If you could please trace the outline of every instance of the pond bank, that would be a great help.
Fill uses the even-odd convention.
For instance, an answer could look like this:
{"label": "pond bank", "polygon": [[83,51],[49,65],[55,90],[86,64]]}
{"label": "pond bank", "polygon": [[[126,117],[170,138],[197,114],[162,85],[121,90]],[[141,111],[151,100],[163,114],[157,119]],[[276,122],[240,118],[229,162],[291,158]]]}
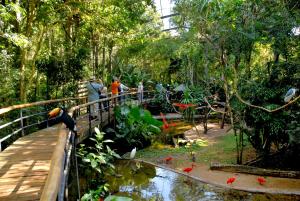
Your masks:
{"label": "pond bank", "polygon": [[[281,178],[275,177],[265,177],[266,181],[265,185],[260,185],[257,180],[258,176],[254,175],[238,173],[231,173],[222,171],[210,170],[209,166],[205,164],[197,163],[193,163],[196,165],[193,169],[189,174],[184,173],[183,170],[185,168],[191,166],[192,162],[186,161],[186,166],[176,166],[174,162],[167,164],[159,164],[155,163],[145,160],[137,160],[139,161],[149,163],[158,167],[168,169],[195,179],[200,181],[206,183],[225,188],[231,188],[236,190],[240,190],[257,193],[285,194],[286,195],[300,195],[300,179]],[[236,179],[234,183],[230,185],[226,183],[228,178],[235,177]]]}
{"label": "pond bank", "polygon": [[[203,182],[225,188],[229,188],[251,192],[266,193],[276,194],[295,195],[300,196],[300,179],[283,178],[267,176],[269,177],[264,177],[266,181],[263,185],[260,185],[258,181],[258,175],[254,175],[241,173],[235,173],[216,170],[210,170],[209,166],[210,162],[219,162],[224,159],[228,162],[235,160],[235,150],[233,146],[229,147],[230,142],[225,139],[225,143],[221,142],[225,138],[230,138],[231,133],[226,133],[227,125],[224,130],[219,128],[217,123],[211,123],[207,126],[210,128],[207,135],[201,134],[200,139],[206,142],[198,148],[192,150],[196,155],[196,159],[195,166],[189,174],[185,174],[183,171],[184,168],[193,166],[192,164],[189,152],[193,148],[189,148],[180,151],[175,148],[163,148],[159,150],[155,150],[155,148],[146,149],[146,151],[142,150],[140,155],[138,154],[138,160],[155,165],[159,167],[174,171],[188,176]],[[251,148],[245,151],[246,155],[244,160],[247,160],[255,155],[254,150]],[[235,176],[236,180],[230,185],[227,184],[227,179]],[[167,163],[163,159],[167,157],[172,157],[171,161]],[[198,132],[202,127],[198,125]],[[233,158],[226,158],[231,154]],[[191,132],[196,129],[190,129]]]}

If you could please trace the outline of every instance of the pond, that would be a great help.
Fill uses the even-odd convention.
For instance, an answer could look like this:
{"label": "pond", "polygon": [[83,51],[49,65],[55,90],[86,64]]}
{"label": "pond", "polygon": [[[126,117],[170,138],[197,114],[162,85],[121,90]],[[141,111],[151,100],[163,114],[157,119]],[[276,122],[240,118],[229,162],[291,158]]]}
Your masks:
{"label": "pond", "polygon": [[231,200],[229,201],[240,200],[248,201],[282,200],[286,201],[299,199],[299,197],[284,195],[277,195],[256,193],[252,193],[230,189],[223,188],[204,183],[180,174],[148,164],[129,160],[120,160],[115,163],[116,171],[115,176],[107,175],[106,178],[110,186],[111,193],[114,195],[131,197],[133,200],[144,201],[208,201]]}

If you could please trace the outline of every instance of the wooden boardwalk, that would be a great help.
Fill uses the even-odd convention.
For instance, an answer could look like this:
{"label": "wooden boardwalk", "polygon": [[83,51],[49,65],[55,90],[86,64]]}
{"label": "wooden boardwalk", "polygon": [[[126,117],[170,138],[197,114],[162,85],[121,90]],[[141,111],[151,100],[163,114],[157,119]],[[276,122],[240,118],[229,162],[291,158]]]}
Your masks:
{"label": "wooden boardwalk", "polygon": [[[49,172],[53,165],[55,158],[63,156],[63,152],[59,154],[60,156],[54,154],[56,149],[60,149],[58,144],[61,139],[67,138],[68,131],[63,124],[59,124],[52,127],[40,130],[29,135],[20,138],[2,152],[0,154],[0,201],[11,201],[15,200],[19,201],[40,200]],[[88,116],[78,118],[77,122],[79,141],[84,140],[88,135],[89,127]],[[102,114],[102,126],[108,124],[108,112]],[[101,123],[101,119],[99,116],[98,119],[93,120],[91,123],[92,128]],[[110,114],[112,116],[112,110]],[[58,171],[56,174],[60,174]]]}
{"label": "wooden boardwalk", "polygon": [[[19,139],[2,152],[0,154],[0,200],[7,201],[16,200],[20,201],[31,200],[39,200],[49,172],[50,168],[52,155],[57,144],[60,126],[54,126],[39,131],[23,137]],[[66,128],[64,133],[67,133]]]}

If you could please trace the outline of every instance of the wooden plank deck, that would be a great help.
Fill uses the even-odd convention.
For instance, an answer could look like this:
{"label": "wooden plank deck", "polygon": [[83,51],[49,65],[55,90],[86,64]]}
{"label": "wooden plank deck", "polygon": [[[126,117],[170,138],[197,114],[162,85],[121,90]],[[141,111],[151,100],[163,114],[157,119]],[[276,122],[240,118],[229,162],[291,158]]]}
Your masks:
{"label": "wooden plank deck", "polygon": [[[83,116],[77,119],[78,141],[79,144],[81,142],[89,136],[89,125],[88,116]],[[96,126],[100,125],[100,127],[103,127],[109,124],[109,119],[112,123],[113,117],[113,108],[112,110],[111,108],[110,113],[109,115],[108,112],[103,112],[102,115],[102,119],[100,115],[98,115],[98,118],[91,121],[91,125],[92,131]],[[110,114],[110,118],[109,116]]]}
{"label": "wooden plank deck", "polygon": [[0,200],[7,201],[16,200],[20,201],[31,200],[39,200],[50,168],[52,154],[55,148],[57,141],[59,132],[57,132],[58,126],[54,126],[39,131],[23,137],[19,139],[6,149],[0,153]]}
{"label": "wooden plank deck", "polygon": [[[0,201],[12,201],[16,200],[19,201],[40,200],[41,195],[47,179],[50,170],[53,154],[58,143],[59,135],[67,135],[67,129],[59,124],[30,134],[20,138],[12,144],[0,154]],[[88,135],[88,116],[77,118],[77,125],[78,129],[79,141],[84,140]],[[102,127],[108,123],[108,113],[106,112],[102,114]],[[101,123],[100,115],[98,118],[92,121],[92,128],[93,128]],[[111,109],[110,114],[112,118],[113,112]],[[63,127],[63,132],[59,131]],[[57,174],[61,174],[58,171]]]}

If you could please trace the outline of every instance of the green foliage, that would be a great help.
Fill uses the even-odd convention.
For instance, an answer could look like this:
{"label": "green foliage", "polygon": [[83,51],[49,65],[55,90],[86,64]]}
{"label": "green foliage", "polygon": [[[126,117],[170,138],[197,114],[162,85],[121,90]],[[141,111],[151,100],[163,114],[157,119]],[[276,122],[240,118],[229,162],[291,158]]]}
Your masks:
{"label": "green foliage", "polygon": [[81,198],[81,201],[97,201],[101,198],[105,196],[109,191],[109,186],[108,184],[104,184],[97,188],[97,190],[89,190],[89,192],[84,194]]}
{"label": "green foliage", "polygon": [[300,142],[300,126],[299,121],[300,117],[300,113],[299,111],[295,111],[295,112],[291,114],[290,122],[289,122],[287,126],[288,128],[287,133],[289,136],[289,143],[293,146],[299,146]]}
{"label": "green foliage", "polygon": [[[2,58],[0,58],[0,66],[10,71],[9,78],[11,83],[4,86],[5,94],[3,97],[5,102],[9,101],[15,98],[24,101],[33,101],[40,99],[59,98],[58,96],[74,96],[77,88],[68,86],[75,85],[77,81],[88,78],[90,75],[94,75],[98,78],[106,78],[111,73],[111,69],[116,69],[118,62],[117,56],[115,56],[115,50],[120,50],[136,40],[138,44],[142,44],[145,39],[151,40],[158,31],[158,22],[152,22],[155,14],[152,1],[145,0],[141,1],[137,0],[131,1],[104,1],[92,0],[87,4],[83,1],[70,2],[66,5],[64,1],[51,0],[46,0],[42,1],[31,1],[13,2],[3,1],[0,5],[0,53],[3,49],[10,55],[12,55],[12,62],[6,62],[2,66]],[[143,74],[137,72],[138,76],[143,76]],[[122,62],[127,64],[123,58]],[[11,85],[15,85],[11,90]],[[143,77],[138,79],[147,79]],[[28,95],[29,99],[25,96]]]}
{"label": "green foliage", "polygon": [[[290,146],[287,132],[294,136],[293,131],[297,121],[293,115],[300,107],[296,104],[286,109],[271,114],[259,109],[246,106],[234,97],[235,90],[238,90],[242,97],[252,104],[271,109],[277,108],[284,104],[283,97],[287,90],[292,87],[299,88],[299,37],[290,33],[299,21],[299,9],[291,7],[288,2],[272,1],[210,1],[184,0],[175,2],[175,10],[181,14],[173,21],[180,26],[184,23],[189,25],[188,33],[182,35],[191,35],[199,40],[199,46],[204,46],[199,49],[205,59],[197,61],[204,66],[204,74],[210,75],[210,79],[205,79],[207,85],[213,76],[221,81],[229,106],[233,110],[228,112],[234,123],[233,127],[241,132],[241,137],[245,132],[253,146],[261,153],[269,153],[274,148],[273,152]],[[194,47],[190,45],[185,48],[185,52],[189,52],[189,66],[193,65],[191,58]],[[188,44],[193,44],[194,39],[190,36]],[[199,66],[196,70],[202,70]]]}
{"label": "green foliage", "polygon": [[[295,125],[299,124],[299,113],[296,111],[299,110],[299,104],[295,104],[284,110],[273,113],[269,113],[256,108],[247,107],[238,103],[233,100],[233,104],[236,114],[239,113],[244,119],[248,128],[245,133],[248,135],[250,141],[254,148],[256,148],[259,153],[263,154],[270,153],[272,145],[275,145],[276,150],[289,147],[290,144],[298,144],[300,143],[297,132],[299,128]],[[262,79],[260,83],[256,83],[245,85],[241,82],[241,90],[244,95],[244,98],[253,104],[262,106],[268,109],[274,109],[279,107],[284,104],[283,97],[289,87],[295,86],[299,86],[299,79],[293,75],[299,73],[294,67],[294,65],[288,65],[284,62],[279,64],[275,64],[270,75],[271,79],[267,78]],[[293,74],[286,74],[285,72],[289,71],[289,68],[294,69]]]}
{"label": "green foliage", "polygon": [[156,114],[160,112],[164,113],[173,112],[173,108],[169,100],[167,100],[168,92],[163,88],[162,90],[158,89],[156,89],[154,93],[154,97],[153,100],[150,101],[149,106],[150,107],[155,107],[153,112],[157,112],[153,114]]}
{"label": "green foliage", "polygon": [[16,93],[15,89],[17,88],[17,85],[16,81],[18,77],[17,74],[17,70],[8,67],[13,64],[13,55],[6,51],[7,50],[2,50],[0,53],[0,70],[3,75],[6,75],[0,77],[1,86],[0,91],[1,96],[0,107],[10,106],[8,105],[13,104],[16,102]]}
{"label": "green foliage", "polygon": [[104,134],[102,131],[101,133],[97,127],[95,129],[96,135],[95,133],[95,138],[89,138],[93,141],[94,141],[95,145],[91,147],[87,147],[83,144],[82,143],[78,153],[78,154],[82,159],[83,162],[89,164],[89,168],[90,167],[95,170],[99,173],[101,174],[103,172],[103,168],[105,168],[109,167],[113,168],[113,166],[110,162],[115,158],[120,158],[120,156],[112,150],[111,150],[109,146],[105,145],[105,143],[110,143],[114,141],[110,140],[103,140]]}
{"label": "green foliage", "polygon": [[[104,140],[104,134],[106,133],[100,132],[100,131],[96,126],[95,128],[95,138],[89,138],[94,142],[93,146],[86,147],[84,144],[80,144],[80,148],[79,149],[78,154],[81,158],[83,163],[88,165],[88,169],[90,169],[95,170],[98,174],[98,178],[100,178],[104,176],[104,170],[113,169],[114,169],[112,162],[115,158],[119,158],[121,157],[108,146],[105,144],[110,143],[114,142],[111,140]],[[88,193],[84,194],[81,200],[97,200],[101,197],[103,197],[107,194],[109,189],[109,185],[105,183],[100,184],[100,187],[98,181],[98,186],[96,190],[91,189]],[[87,170],[85,167],[85,172],[87,172]]]}
{"label": "green foliage", "polygon": [[160,127],[162,124],[161,122],[154,119],[149,111],[143,109],[137,106],[133,105],[122,105],[115,108],[115,116],[117,124],[114,132],[114,136],[116,143],[120,142],[122,144],[122,148],[126,150],[130,148],[137,147],[143,147],[150,143],[153,135],[160,133]]}
{"label": "green foliage", "polygon": [[[154,144],[148,148],[138,151],[136,157],[146,159],[152,161],[157,161],[157,159],[164,158],[170,156],[174,157],[179,156],[180,159],[185,157],[190,159],[190,151],[195,152],[197,156],[196,161],[202,163],[209,164],[217,161],[221,163],[234,164],[235,162],[235,138],[233,133],[229,133],[224,136],[218,137],[215,141],[215,143],[211,144],[206,140],[199,140],[192,144],[185,146],[173,147],[161,145]],[[251,149],[251,145],[245,141],[245,145],[247,149]]]}
{"label": "green foliage", "polygon": [[132,201],[132,199],[127,197],[117,196],[108,196],[107,199],[106,197],[104,201]]}
{"label": "green foliage", "polygon": [[144,82],[144,86],[145,85],[149,84],[150,80],[150,78],[149,74],[145,73],[140,67],[132,65],[119,65],[117,69],[116,67],[113,74],[120,75],[121,82],[125,84],[126,86],[134,88],[137,88],[139,82],[142,81]]}

